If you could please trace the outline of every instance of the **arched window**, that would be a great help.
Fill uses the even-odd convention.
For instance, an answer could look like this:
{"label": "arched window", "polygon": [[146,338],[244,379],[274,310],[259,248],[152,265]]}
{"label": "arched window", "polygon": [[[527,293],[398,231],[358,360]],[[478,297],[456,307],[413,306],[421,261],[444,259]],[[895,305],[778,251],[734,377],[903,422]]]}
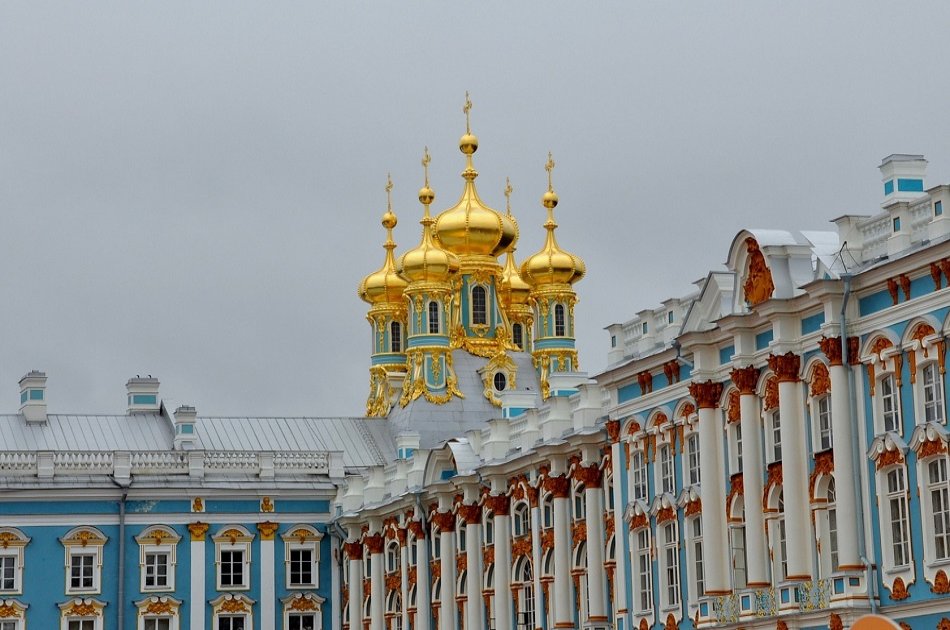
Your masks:
{"label": "arched window", "polygon": [[649,529],[644,527],[638,530],[635,535],[635,563],[636,587],[635,607],[639,613],[644,613],[652,610],[653,604],[652,565],[651,555],[650,534]]}
{"label": "arched window", "polygon": [[487,324],[487,310],[486,291],[484,287],[480,286],[474,286],[471,291],[472,305],[472,325],[483,325]]}
{"label": "arched window", "polygon": [[459,523],[457,527],[457,533],[456,537],[457,541],[457,548],[459,552],[465,552],[467,548],[467,527],[465,523]]}
{"label": "arched window", "polygon": [[933,523],[932,535],[934,540],[933,557],[934,561],[944,561],[950,558],[950,482],[948,482],[948,460],[946,455],[939,455],[926,461],[926,469],[927,491],[925,497],[925,506],[929,511],[932,517],[929,521]]}
{"label": "arched window", "polygon": [[514,323],[512,326],[512,332],[513,342],[519,349],[524,350],[523,335],[523,329],[522,324],[518,323]]}
{"label": "arched window", "polygon": [[817,399],[815,403],[815,410],[817,418],[818,438],[818,450],[823,451],[832,448],[831,396],[827,394]]}
{"label": "arched window", "polygon": [[391,352],[397,353],[402,351],[401,326],[399,322],[393,321],[390,326],[390,336]]}
{"label": "arched window", "polygon": [[440,326],[439,307],[438,303],[434,301],[430,301],[428,305],[428,332],[431,334],[438,334],[440,331]]}
{"label": "arched window", "polygon": [[547,494],[542,501],[542,528],[547,529],[553,527],[553,497],[551,494]]}
{"label": "arched window", "polygon": [[585,488],[584,484],[579,484],[574,488],[573,504],[574,520],[582,520],[586,518],[586,505]]}
{"label": "arched window", "polygon": [[431,556],[433,560],[440,559],[441,555],[440,533],[437,527],[432,527],[430,538],[430,542],[431,546],[430,550]]}
{"label": "arched window", "polygon": [[399,543],[394,541],[388,545],[386,551],[386,569],[387,573],[392,573],[398,570],[399,566]]}
{"label": "arched window", "polygon": [[830,478],[828,483],[826,492],[827,508],[827,516],[829,552],[831,564],[831,571],[834,572],[838,570],[839,562],[838,534],[836,504],[836,490],[834,478]]}
{"label": "arched window", "polygon": [[675,492],[675,480],[673,458],[670,446],[664,445],[659,448],[659,459],[661,483],[661,488],[663,493],[671,494]]}
{"label": "arched window", "polygon": [[492,512],[486,512],[484,519],[483,531],[484,541],[486,545],[494,544],[494,518]]}
{"label": "arched window", "polygon": [[769,463],[778,462],[782,461],[781,430],[781,418],[779,410],[775,409],[768,415],[768,441],[770,449],[768,460]]}
{"label": "arched window", "polygon": [[554,309],[554,336],[561,337],[565,336],[565,318],[563,305],[557,304]]}
{"label": "arched window", "polygon": [[775,583],[785,580],[788,575],[787,539],[786,530],[784,495],[783,491],[780,491],[778,496],[777,505],[778,512],[776,532],[777,539],[773,551],[776,562],[776,574]]}
{"label": "arched window", "polygon": [[519,629],[535,629],[535,608],[532,571],[530,564],[526,559],[516,568],[514,576],[515,583],[519,585],[521,590],[520,597],[517,598],[518,604],[518,617],[516,621]]}
{"label": "arched window", "polygon": [[668,522],[663,529],[663,564],[665,589],[664,608],[678,605],[680,600],[679,569],[679,543],[677,535],[675,522]]}
{"label": "arched window", "polygon": [[890,553],[891,567],[902,567],[910,563],[910,552],[908,507],[906,489],[905,473],[903,467],[895,467],[886,473],[886,512],[889,526],[885,529],[890,535]]}
{"label": "arched window", "polygon": [[513,522],[514,536],[519,537],[528,534],[530,530],[529,512],[527,504],[522,503],[517,505],[514,511]]}
{"label": "arched window", "polygon": [[887,374],[880,380],[879,385],[881,405],[881,411],[884,431],[889,432],[901,433],[901,427],[900,408],[898,391],[895,384],[895,379],[893,374]]}

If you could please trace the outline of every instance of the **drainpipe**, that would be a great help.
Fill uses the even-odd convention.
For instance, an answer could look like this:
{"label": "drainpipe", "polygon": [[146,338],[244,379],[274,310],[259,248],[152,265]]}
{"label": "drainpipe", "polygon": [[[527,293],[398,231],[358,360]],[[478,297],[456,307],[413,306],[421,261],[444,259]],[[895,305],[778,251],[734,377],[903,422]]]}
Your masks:
{"label": "drainpipe", "polygon": [[[857,513],[859,523],[857,534],[861,560],[865,565],[867,587],[869,591],[869,601],[872,615],[877,613],[877,605],[874,593],[877,589],[876,584],[872,582],[872,562],[865,556],[868,552],[866,544],[866,529],[862,479],[863,474],[855,474],[853,481],[858,508]],[[851,274],[843,274],[844,289],[840,317],[842,349],[844,362],[848,362],[846,309],[851,295]],[[858,428],[856,383],[853,369],[849,364],[847,372],[847,376],[849,399],[849,421],[853,427]],[[862,442],[856,439],[852,441],[851,450],[853,464],[855,472],[866,470],[866,466],[862,459],[864,455],[862,451]]]}
{"label": "drainpipe", "polygon": [[125,578],[125,543],[126,521],[126,503],[128,494],[128,490],[131,484],[131,479],[117,480],[113,475],[110,480],[123,490],[119,504],[119,509],[118,574],[117,605],[117,630],[124,630]]}

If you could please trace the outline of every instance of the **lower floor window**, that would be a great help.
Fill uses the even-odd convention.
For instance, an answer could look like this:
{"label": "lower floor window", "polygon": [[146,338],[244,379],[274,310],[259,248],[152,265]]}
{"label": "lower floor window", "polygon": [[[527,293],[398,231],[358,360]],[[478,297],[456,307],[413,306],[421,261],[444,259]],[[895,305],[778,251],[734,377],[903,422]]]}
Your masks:
{"label": "lower floor window", "polygon": [[0,621],[0,630],[17,630],[17,621]]}
{"label": "lower floor window", "polygon": [[245,630],[245,616],[222,616],[218,618],[218,623],[217,630]]}
{"label": "lower floor window", "polygon": [[144,630],[170,630],[171,626],[171,619],[166,617],[167,618],[146,618],[144,621]]}
{"label": "lower floor window", "polygon": [[95,620],[91,619],[76,619],[68,621],[68,630],[94,630],[95,626]]}
{"label": "lower floor window", "polygon": [[288,622],[288,626],[287,630],[316,630],[316,615],[311,613],[301,614],[293,613],[289,615]]}

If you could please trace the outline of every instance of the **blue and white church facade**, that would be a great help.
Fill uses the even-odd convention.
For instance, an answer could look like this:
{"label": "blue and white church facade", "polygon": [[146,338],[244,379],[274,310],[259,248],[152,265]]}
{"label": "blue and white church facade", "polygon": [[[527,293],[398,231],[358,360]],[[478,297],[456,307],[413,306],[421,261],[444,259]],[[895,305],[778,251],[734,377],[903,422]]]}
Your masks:
{"label": "blue and white church facade", "polygon": [[551,155],[534,227],[546,236],[541,250],[517,262],[520,227],[511,209],[511,185],[504,186],[506,211],[491,209],[478,191],[468,102],[459,200],[437,214],[424,152],[418,245],[400,254],[391,234],[398,219],[390,201],[382,216],[384,263],[359,284],[373,341],[365,417],[228,418],[200,416],[194,407],[163,402],[155,377],[129,379],[125,414],[65,415],[47,409],[47,375],[31,371],[20,380],[20,412],[0,416],[0,630],[685,630],[693,628],[847,628],[865,612],[881,612],[909,628],[950,629],[950,494],[946,397],[946,344],[950,321],[950,185],[926,186],[924,157],[892,154],[881,165],[884,200],[868,215],[839,217],[829,231],[742,230],[723,248],[726,263],[697,282],[693,291],[606,328],[611,340],[606,369],[593,376],[581,371],[574,340],[575,286],[587,273],[582,259],[559,245],[555,212],[579,210],[558,205]]}

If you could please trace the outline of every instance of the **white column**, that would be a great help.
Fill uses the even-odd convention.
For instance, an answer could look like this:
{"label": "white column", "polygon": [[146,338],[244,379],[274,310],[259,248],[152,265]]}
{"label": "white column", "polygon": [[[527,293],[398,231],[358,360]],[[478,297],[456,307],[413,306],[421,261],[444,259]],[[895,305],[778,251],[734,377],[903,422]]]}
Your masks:
{"label": "white column", "polygon": [[260,544],[260,557],[261,613],[260,630],[275,630],[276,618],[276,602],[275,565],[275,536],[278,527],[276,523],[258,523],[258,529],[261,537]]}
{"label": "white column", "polygon": [[484,630],[484,610],[481,585],[482,581],[481,529],[480,506],[476,505],[464,505],[460,507],[460,511],[466,523],[465,531],[466,541],[466,595],[467,599],[466,608],[466,621],[465,630]]}
{"label": "white column", "polygon": [[545,483],[553,496],[554,558],[554,580],[552,597],[553,603],[555,628],[574,628],[571,591],[571,543],[569,506],[570,480],[565,476],[562,477],[549,477]]}
{"label": "white column", "polygon": [[364,546],[358,541],[345,543],[349,563],[347,583],[349,608],[349,630],[362,630],[363,599],[363,577],[362,573]]}
{"label": "white column", "polygon": [[765,470],[762,446],[762,426],[759,401],[755,391],[759,375],[757,367],[748,367],[732,370],[732,380],[739,389],[740,399],[740,424],[742,436],[743,458],[742,474],[745,503],[745,522],[747,561],[747,580],[749,588],[766,587],[771,583],[768,559],[768,548],[764,526],[764,515],[760,507],[764,484]]}
{"label": "white column", "polygon": [[587,539],[586,544],[587,556],[588,620],[596,624],[608,621],[606,614],[607,610],[606,598],[607,588],[604,561],[605,546],[603,513],[604,505],[601,473],[596,463],[584,470]]}
{"label": "white column", "polygon": [[340,545],[340,539],[335,536],[331,536],[330,555],[331,553],[331,601],[334,611],[341,611],[332,615],[331,626],[331,630],[342,630],[342,622],[341,570],[342,549]]}
{"label": "white column", "polygon": [[830,369],[833,452],[835,486],[836,498],[835,502],[838,531],[838,548],[839,568],[846,570],[864,569],[858,546],[858,536],[840,533],[857,531],[858,523],[854,479],[855,473],[851,452],[853,441],[858,439],[850,422],[850,407],[848,383],[848,371],[852,368],[842,365],[842,353],[839,340],[837,363],[831,356],[832,361]]}
{"label": "white column", "polygon": [[541,527],[539,501],[541,492],[540,486],[532,495],[529,490],[529,497],[531,521],[532,561],[532,569],[535,609],[535,622],[536,628],[541,628],[545,625],[544,621],[547,615],[547,605],[544,600],[543,589],[541,583],[542,564],[541,543]]}
{"label": "white column", "polygon": [[408,630],[409,626],[409,582],[408,578],[409,558],[409,548],[407,545],[407,530],[399,530],[400,556],[400,585],[401,583],[400,595],[402,603],[401,612],[402,621],[401,622],[403,630]]}
{"label": "white column", "polygon": [[799,377],[800,357],[791,353],[779,356],[774,355],[769,358],[769,365],[775,372],[779,382],[780,435],[782,444],[782,469],[786,530],[786,544],[788,559],[788,580],[810,580],[812,572],[810,509],[807,487],[808,469],[805,435],[806,428],[804,416],[802,387]]}
{"label": "white column", "polygon": [[366,543],[367,549],[370,553],[371,590],[370,617],[370,630],[385,630],[385,593],[383,549],[385,542],[381,534],[374,534],[366,537]]}
{"label": "white column", "polygon": [[707,382],[690,384],[690,392],[697,404],[699,421],[699,434],[703,473],[700,489],[702,504],[702,522],[704,549],[707,553],[705,559],[705,590],[707,595],[723,595],[731,592],[725,504],[725,469],[723,451],[722,413],[719,404],[722,392],[722,383]]}
{"label": "white column", "polygon": [[627,601],[627,581],[626,566],[629,550],[628,538],[625,534],[628,530],[623,519],[624,506],[623,493],[623,487],[628,478],[625,459],[625,454],[619,439],[620,426],[618,420],[610,420],[608,424],[608,433],[611,437],[611,458],[613,474],[614,510],[614,543],[615,549],[614,588],[614,614],[617,619],[623,618],[626,622],[623,627],[629,628],[628,612],[632,603]]}
{"label": "white column", "polygon": [[208,528],[208,524],[197,522],[188,525],[191,536],[190,553],[191,572],[190,577],[190,600],[189,604],[190,618],[190,629],[195,630],[205,630],[205,571],[206,563],[205,538]]}
{"label": "white column", "polygon": [[[442,522],[448,526],[440,529],[440,543],[441,557],[440,574],[441,584],[439,622],[440,630],[456,630],[458,615],[458,607],[455,594],[457,575],[454,523],[447,518]],[[454,521],[454,517],[450,512],[447,516]]]}
{"label": "white column", "polygon": [[494,599],[495,617],[494,622],[495,630],[510,630],[514,629],[512,601],[510,590],[511,582],[511,533],[509,500],[506,495],[488,497],[488,501],[491,507],[494,517]]}
{"label": "white column", "polygon": [[416,585],[416,598],[417,606],[414,630],[430,630],[431,611],[429,557],[428,541],[423,534],[421,523],[413,526],[416,530],[416,539],[418,563],[416,567],[417,578]]}

